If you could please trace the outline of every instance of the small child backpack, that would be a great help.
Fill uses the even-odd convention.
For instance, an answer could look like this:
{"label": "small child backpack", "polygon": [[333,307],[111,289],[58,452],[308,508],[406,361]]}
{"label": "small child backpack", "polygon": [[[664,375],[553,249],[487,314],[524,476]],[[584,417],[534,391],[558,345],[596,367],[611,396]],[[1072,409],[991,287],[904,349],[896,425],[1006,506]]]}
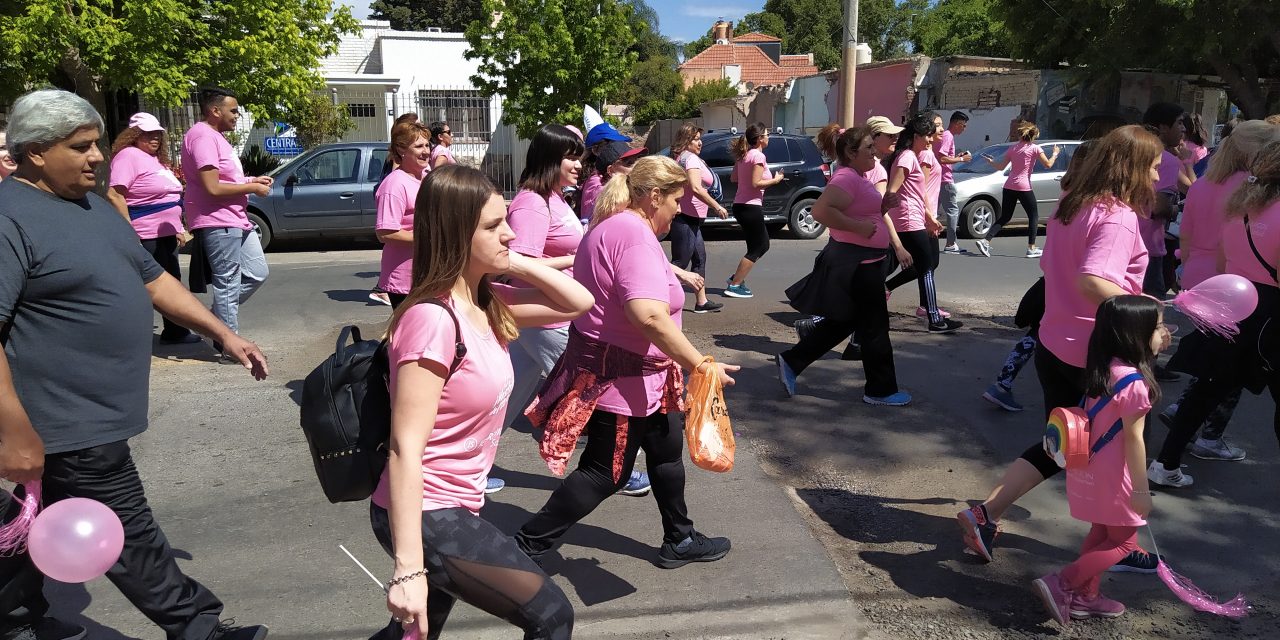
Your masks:
{"label": "small child backpack", "polygon": [[1110,401],[1114,397],[1134,382],[1142,379],[1142,375],[1136,372],[1119,379],[1110,394],[1103,396],[1089,411],[1083,410],[1084,401],[1077,407],[1060,407],[1052,409],[1043,440],[1044,451],[1063,469],[1074,470],[1086,468],[1094,455],[1115,438],[1123,427],[1123,420],[1118,420],[1090,447],[1091,422]]}

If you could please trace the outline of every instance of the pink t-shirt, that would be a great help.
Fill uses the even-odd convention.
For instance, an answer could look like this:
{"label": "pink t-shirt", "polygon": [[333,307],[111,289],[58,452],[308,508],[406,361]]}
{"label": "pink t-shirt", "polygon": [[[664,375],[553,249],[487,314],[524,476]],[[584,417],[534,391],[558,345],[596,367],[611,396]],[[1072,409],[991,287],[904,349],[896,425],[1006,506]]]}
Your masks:
{"label": "pink t-shirt", "polygon": [[[385,177],[376,192],[376,229],[387,231],[412,231],[414,227],[414,209],[421,183],[421,179],[404,170],[396,169]],[[383,245],[379,286],[386,291],[406,295],[412,287],[412,263],[414,247],[413,242],[389,241]]]}
{"label": "pink t-shirt", "polygon": [[427,166],[424,171],[423,178],[435,167],[438,159],[442,157],[447,158],[447,164],[455,164],[456,160],[448,147],[443,144],[437,144],[431,151]]}
{"label": "pink t-shirt", "polygon": [[[522,188],[509,205],[507,221],[516,237],[509,245],[510,249],[528,257],[539,258],[552,258],[576,255],[583,236],[583,227],[578,217],[559,192],[553,192],[549,199],[544,199],[535,192]],[[568,322],[545,324],[545,328],[568,327]],[[563,270],[568,275],[573,276],[573,269]]]}
{"label": "pink t-shirt", "polygon": [[189,229],[214,228],[231,228],[252,229],[246,211],[248,195],[217,197],[210,195],[205,189],[199,175],[202,168],[213,167],[217,169],[219,182],[241,184],[246,182],[241,163],[233,148],[223,135],[204,122],[198,122],[190,128],[184,137],[181,156],[181,167],[188,184],[185,200],[185,213]]}
{"label": "pink t-shirt", "polygon": [[[151,205],[180,201],[184,187],[172,172],[161,164],[158,158],[135,146],[130,146],[121,149],[111,160],[110,187],[123,187],[126,191],[125,201],[128,206]],[[176,206],[131,219],[131,223],[140,239],[146,240],[174,236],[183,232],[182,206]]]}
{"label": "pink t-shirt", "polygon": [[925,149],[918,155],[921,166],[929,168],[925,186],[926,198],[926,210],[936,215],[942,182],[942,173],[940,167],[945,166],[940,163],[931,149]]}
{"label": "pink t-shirt", "polygon": [[[575,259],[575,277],[596,299],[591,309],[573,321],[574,327],[584,335],[638,354],[665,357],[662,351],[626,318],[625,302],[637,299],[657,300],[669,304],[671,318],[678,328],[682,326],[681,312],[685,295],[658,240],[649,224],[633,211],[625,210],[590,228]],[[665,380],[664,374],[619,378],[613,388],[600,398],[597,408],[628,416],[647,416],[658,410]]]}
{"label": "pink t-shirt", "polygon": [[[952,157],[956,155],[956,151],[953,133],[948,130],[944,130],[935,142],[933,148],[935,155]],[[950,183],[954,182],[952,164],[940,164],[940,175],[943,183]]]}
{"label": "pink t-shirt", "polygon": [[773,175],[767,164],[765,154],[759,149],[749,149],[743,158],[735,164],[735,169],[737,184],[737,190],[735,194],[734,203],[739,204],[762,205],[764,189],[756,189],[753,185],[754,166],[759,165],[763,167],[762,181],[772,179]]}
{"label": "pink t-shirt", "polygon": [[[1126,462],[1126,445],[1123,429],[1094,455],[1085,469],[1067,470],[1066,487],[1072,517],[1086,522],[1115,526],[1142,526],[1147,522],[1132,509],[1130,501],[1134,486]],[[1137,380],[1115,395],[1090,424],[1090,447],[1109,431],[1118,420],[1146,415],[1152,407],[1147,384],[1142,380]],[[1110,368],[1110,388],[1114,388],[1120,379],[1138,370],[1113,359]],[[1086,410],[1097,404],[1098,398],[1090,398],[1086,403]],[[1147,483],[1144,476],[1140,481],[1142,489],[1146,491]]]}
{"label": "pink t-shirt", "polygon": [[[1257,259],[1249,244],[1244,223],[1243,216],[1230,216],[1223,230],[1222,244],[1226,257],[1226,272],[1244,277],[1251,281],[1272,286],[1277,284],[1268,271]],[[1255,247],[1272,268],[1280,268],[1280,236],[1280,202],[1275,202],[1260,212],[1250,216],[1249,228]]]}
{"label": "pink t-shirt", "polygon": [[1040,265],[1045,275],[1046,302],[1040,333],[1041,343],[1067,365],[1084,368],[1086,360],[1088,341],[1094,325],[1097,305],[1089,302],[1079,290],[1076,280],[1082,275],[1092,275],[1113,283],[1129,294],[1139,295],[1149,258],[1138,231],[1138,216],[1129,206],[1117,201],[1094,203],[1078,213],[1069,225],[1063,225],[1058,217],[1050,218]]}
{"label": "pink t-shirt", "polygon": [[603,180],[601,175],[597,173],[590,176],[584,184],[581,193],[581,198],[580,215],[582,220],[589,220],[593,218],[595,203],[603,189]]}
{"label": "pink t-shirt", "polygon": [[1180,229],[1182,237],[1180,246],[1183,269],[1180,284],[1183,289],[1188,289],[1213,276],[1218,275],[1217,258],[1222,239],[1223,228],[1226,223],[1226,205],[1233,192],[1246,180],[1247,172],[1242,171],[1231,175],[1221,184],[1205,179],[1198,180],[1189,188],[1182,212]]}
{"label": "pink t-shirt", "polygon": [[828,184],[828,188],[837,188],[852,197],[852,203],[843,213],[852,220],[875,222],[876,231],[869,237],[857,233],[829,228],[830,237],[840,242],[875,248],[887,248],[889,243],[889,234],[881,209],[882,196],[871,182],[856,171],[842,166],[835,173]]}
{"label": "pink t-shirt", "polygon": [[[1182,168],[1182,163],[1176,156],[1166,150],[1162,152],[1161,161],[1158,168],[1158,178],[1154,185],[1155,192],[1176,192],[1179,188],[1179,175]],[[1164,220],[1154,220],[1143,216],[1139,222],[1140,228],[1150,257],[1161,257],[1167,254],[1165,239],[1166,224]]]}
{"label": "pink t-shirt", "polygon": [[1190,157],[1184,162],[1184,166],[1192,167],[1201,160],[1208,156],[1209,150],[1205,147],[1187,140],[1183,143],[1190,153]]}
{"label": "pink t-shirt", "polygon": [[[679,157],[678,162],[685,170],[696,169],[700,171],[700,180],[704,188],[714,185],[714,178],[710,169],[698,155],[686,150]],[[686,187],[685,192],[680,201],[680,212],[687,216],[704,219],[708,216],[709,206],[704,202],[695,196],[692,189]]]}
{"label": "pink t-shirt", "polygon": [[[459,312],[458,320],[467,350],[459,369],[448,378],[441,393],[434,425],[412,425],[421,429],[432,428],[422,459],[423,511],[463,507],[477,514],[483,505],[486,480],[493,463],[514,378],[508,353],[489,327],[477,328]],[[456,340],[453,322],[445,310],[434,304],[417,304],[404,313],[391,336],[388,351],[390,366],[389,384],[393,406],[397,395],[398,370],[404,363],[428,360],[449,368],[454,361]],[[383,472],[372,498],[374,503],[384,508],[389,506],[389,472],[389,468]],[[504,295],[502,287],[494,285],[498,295]]]}
{"label": "pink t-shirt", "polygon": [[906,177],[898,192],[901,197],[896,205],[887,212],[897,231],[902,232],[925,230],[925,200],[927,196],[924,172],[916,154],[910,150],[903,150],[895,160],[892,173],[905,169]]}
{"label": "pink t-shirt", "polygon": [[1031,191],[1030,177],[1035,165],[1043,151],[1039,145],[1021,140],[1006,152],[1006,157],[1009,161],[1009,173],[1004,188],[1015,191]]}
{"label": "pink t-shirt", "polygon": [[888,173],[882,162],[881,163],[878,159],[870,171],[864,173],[857,172],[874,185],[888,182]]}

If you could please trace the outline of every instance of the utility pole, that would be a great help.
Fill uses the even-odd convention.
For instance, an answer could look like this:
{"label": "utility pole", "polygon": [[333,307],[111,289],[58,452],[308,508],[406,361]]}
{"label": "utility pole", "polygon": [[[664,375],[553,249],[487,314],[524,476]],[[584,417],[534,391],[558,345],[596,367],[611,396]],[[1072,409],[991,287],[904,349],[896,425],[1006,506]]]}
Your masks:
{"label": "utility pole", "polygon": [[845,20],[843,38],[843,53],[840,77],[841,89],[840,111],[839,120],[842,127],[848,128],[856,125],[856,115],[854,111],[854,96],[857,54],[857,31],[859,0],[844,0],[844,14]]}

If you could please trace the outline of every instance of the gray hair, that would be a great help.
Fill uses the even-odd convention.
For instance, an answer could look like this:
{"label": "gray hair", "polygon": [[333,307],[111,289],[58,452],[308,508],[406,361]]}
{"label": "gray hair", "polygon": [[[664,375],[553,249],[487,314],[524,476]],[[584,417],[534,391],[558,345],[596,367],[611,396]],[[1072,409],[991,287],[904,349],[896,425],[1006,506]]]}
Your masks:
{"label": "gray hair", "polygon": [[102,118],[90,103],[80,96],[64,90],[45,89],[27,93],[16,100],[9,114],[9,123],[6,129],[8,147],[16,162],[22,163],[28,145],[44,145],[54,143],[67,138],[80,129],[93,126],[101,133],[105,128]]}

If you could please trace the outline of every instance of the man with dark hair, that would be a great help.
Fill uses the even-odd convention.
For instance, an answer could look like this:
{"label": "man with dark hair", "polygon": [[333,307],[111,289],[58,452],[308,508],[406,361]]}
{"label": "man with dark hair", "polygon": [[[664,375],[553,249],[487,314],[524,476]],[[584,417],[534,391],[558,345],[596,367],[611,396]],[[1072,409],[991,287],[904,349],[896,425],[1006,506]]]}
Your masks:
{"label": "man with dark hair", "polygon": [[[203,121],[195,124],[184,136],[181,157],[181,167],[186,178],[185,213],[188,226],[202,246],[212,273],[213,313],[234,331],[239,332],[238,309],[265,281],[268,275],[268,267],[257,233],[247,215],[247,195],[267,196],[274,181],[269,177],[245,177],[239,158],[223,134],[234,129],[241,113],[237,97],[228,90],[214,87],[201,90],[199,98]],[[222,344],[215,341],[214,345],[223,360],[226,355]]]}
{"label": "man with dark hair", "polygon": [[1165,231],[1167,225],[1176,215],[1176,206],[1179,194],[1184,194],[1194,179],[1174,151],[1182,144],[1185,134],[1183,120],[1184,108],[1176,104],[1160,102],[1150,105],[1143,117],[1143,125],[1157,135],[1165,149],[1161,155],[1158,172],[1159,176],[1154,185],[1157,196],[1154,208],[1149,218],[1140,217],[1140,226],[1149,256],[1149,264],[1144,283],[1144,293],[1162,300],[1168,288],[1165,277],[1164,261],[1166,256]]}
{"label": "man with dark hair", "polygon": [[[959,209],[952,165],[973,159],[969,151],[957,154],[954,138],[965,131],[969,118],[963,111],[956,111],[951,114],[948,128],[940,134],[934,144],[934,152],[941,166],[941,188],[938,207],[939,218],[946,226],[946,244],[943,249],[943,253],[954,254],[964,253],[957,243],[957,226],[959,214]],[[935,122],[940,125],[941,116],[935,116]]]}

